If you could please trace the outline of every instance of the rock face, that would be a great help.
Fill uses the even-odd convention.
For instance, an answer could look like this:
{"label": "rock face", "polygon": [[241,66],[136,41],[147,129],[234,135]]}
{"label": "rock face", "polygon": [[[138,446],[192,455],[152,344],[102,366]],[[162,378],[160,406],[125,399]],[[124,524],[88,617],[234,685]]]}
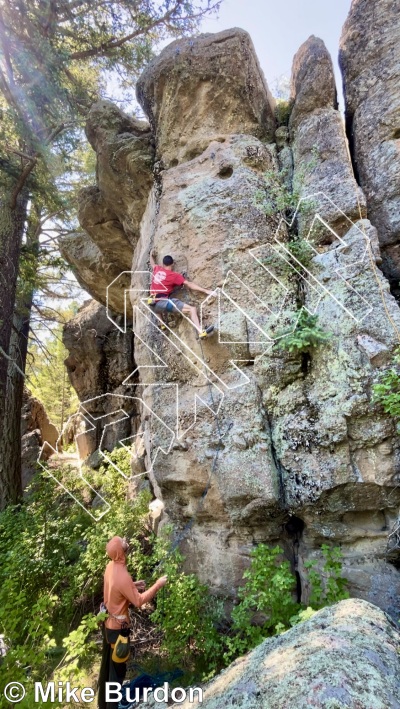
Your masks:
{"label": "rock face", "polygon": [[382,0],[372,3],[367,0],[353,0],[348,18],[343,29],[340,48],[340,63],[343,74],[346,105],[346,123],[355,166],[360,183],[366,195],[370,219],[377,228],[382,251],[384,272],[390,280],[394,293],[399,294],[400,266],[400,129],[399,121],[400,109],[400,47],[399,43],[400,17],[398,3],[391,0]]}
{"label": "rock face", "polygon": [[[78,215],[80,223],[86,233],[69,235],[60,241],[61,254],[72,264],[79,283],[93,296],[104,305],[107,301],[107,287],[121,272],[130,270],[134,245],[138,241],[140,223],[153,181],[154,140],[148,123],[128,117],[109,101],[100,101],[91,108],[87,121],[86,132],[89,141],[97,156],[97,185],[82,189],[79,196]],[[109,299],[109,305],[116,313],[124,311],[124,296]],[[129,288],[129,279],[125,278],[125,285]]]}
{"label": "rock face", "polygon": [[62,255],[69,263],[79,284],[91,295],[105,306],[107,302],[108,286],[118,278],[119,289],[112,289],[108,297],[109,308],[116,313],[124,313],[125,302],[124,288],[129,289],[130,285],[130,274],[121,274],[121,267],[104,256],[96,244],[90,239],[86,233],[72,233],[60,239],[60,250]]}
{"label": "rock face", "polygon": [[300,48],[294,58],[292,72],[292,96],[293,106],[289,123],[292,139],[294,170],[293,182],[301,197],[310,196],[312,203],[312,208],[300,217],[300,234],[306,236],[316,212],[339,234],[345,233],[348,228],[348,218],[355,220],[366,217],[364,196],[359,188],[354,177],[342,118],[337,108],[337,97],[332,60],[322,40],[312,36]]}
{"label": "rock face", "polygon": [[[140,425],[130,431],[137,433],[146,452],[141,471],[147,470],[156,497],[163,502],[191,569],[218,594],[234,597],[253,546],[260,541],[283,546],[297,574],[303,602],[310,596],[305,562],[314,558],[322,568],[321,544],[340,545],[351,593],[381,605],[392,614],[399,611],[400,574],[385,558],[387,538],[396,518],[400,497],[400,454],[395,422],[374,403],[370,390],[380,371],[389,366],[400,328],[400,310],[380,269],[380,233],[365,217],[365,200],[352,171],[343,124],[338,112],[331,60],[321,40],[311,36],[295,57],[292,79],[293,108],[288,127],[280,126],[273,136],[272,104],[249,39],[241,29],[174,42],[151,63],[139,83],[138,93],[157,138],[155,179],[141,222],[139,239],[133,249],[131,296],[135,359],[119,354],[133,336],[113,329],[102,308],[91,304],[66,331],[71,379],[82,400],[114,392],[120,396],[136,394]],[[149,250],[155,247],[159,263],[166,253],[174,257],[177,270],[205,288],[219,288],[217,299],[207,299],[200,308],[205,323],[216,322],[219,334],[201,343],[188,319],[171,315],[163,332],[144,296],[149,288]],[[98,152],[98,187],[85,192],[91,209],[81,211],[81,220],[97,224],[94,200],[103,191],[99,214],[111,209],[125,179],[109,169],[118,142],[110,108],[97,106],[91,119],[95,126],[94,146]],[[265,215],[256,205],[256,195],[267,196],[264,174],[279,182],[279,168],[286,165],[285,183],[290,186],[292,166],[304,203],[297,220],[288,225],[281,214]],[[293,329],[303,309],[314,315],[328,337],[316,347],[305,347],[294,353],[279,344],[283,331]],[[119,243],[102,244],[103,269],[126,270],[122,263],[128,229],[126,223]],[[306,263],[292,259],[288,243],[299,236],[310,242]],[[112,309],[123,313],[125,283],[120,280],[108,292]],[[183,290],[178,296],[200,306],[203,297]],[[102,399],[93,404],[97,417],[109,412]],[[117,361],[111,380],[101,376]],[[77,257],[90,272],[93,266]],[[122,317],[115,324],[124,331]]]}
{"label": "rock face", "polygon": [[[46,442],[51,446],[55,448],[59,435],[58,429],[49,420],[45,409],[42,403],[33,397],[32,397],[26,389],[24,392],[23,405],[21,413],[21,430],[22,438],[21,443],[22,473],[22,489],[24,490],[30,482],[37,469],[37,461],[43,444]],[[42,459],[46,459],[46,455],[50,455],[50,449],[45,449],[42,455]]]}
{"label": "rock face", "polygon": [[[205,687],[202,705],[196,700],[171,705],[187,709],[200,706],[204,709],[233,709],[240,705],[244,709],[303,709],[308,706],[323,709],[345,707],[349,709],[394,709],[400,705],[399,661],[400,635],[397,626],[377,607],[359,600],[348,600],[322,610],[309,620],[279,636],[265,641],[249,654],[237,660]],[[154,702],[153,706],[163,707],[168,705]]]}
{"label": "rock face", "polygon": [[81,459],[85,459],[100,448],[111,451],[119,441],[129,437],[133,432],[136,403],[129,395],[129,391],[121,384],[134,368],[133,353],[133,339],[131,331],[122,335],[107,317],[105,308],[94,301],[90,301],[85,304],[74,318],[64,327],[63,341],[70,354],[65,362],[70,380],[76,391],[81,402],[80,413],[73,428],[81,434],[76,438]]}
{"label": "rock face", "polygon": [[166,168],[189,160],[201,154],[211,141],[227,134],[242,133],[272,140],[275,126],[274,102],[258,63],[250,37],[245,31],[236,28],[215,34],[205,34],[171,43],[151,62],[138,81],[137,90],[138,98],[148,116],[157,138],[157,150]]}

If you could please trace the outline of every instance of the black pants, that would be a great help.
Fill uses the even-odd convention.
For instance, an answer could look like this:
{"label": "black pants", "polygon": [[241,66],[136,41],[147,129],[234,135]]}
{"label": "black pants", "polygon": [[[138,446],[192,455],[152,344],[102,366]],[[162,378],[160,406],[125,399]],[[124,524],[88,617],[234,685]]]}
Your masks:
{"label": "black pants", "polygon": [[129,636],[129,629],[113,630],[108,629],[103,624],[103,642],[102,657],[99,676],[98,709],[115,709],[118,703],[118,700],[106,702],[106,682],[116,682],[122,685],[126,675],[127,667],[127,662],[117,663],[112,660],[112,652],[111,643],[115,643],[119,635]]}

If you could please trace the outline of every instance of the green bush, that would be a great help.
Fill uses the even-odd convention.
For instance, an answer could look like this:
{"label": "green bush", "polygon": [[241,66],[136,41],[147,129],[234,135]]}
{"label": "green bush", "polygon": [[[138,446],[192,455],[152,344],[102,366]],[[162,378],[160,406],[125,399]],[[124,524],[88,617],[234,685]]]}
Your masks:
{"label": "green bush", "polygon": [[[225,639],[226,649],[224,656],[225,661],[229,662],[236,657],[247,652],[267,638],[282,632],[312,616],[318,609],[349,597],[346,590],[347,582],[342,576],[341,552],[339,548],[322,545],[321,549],[324,559],[324,565],[320,576],[316,570],[316,561],[308,562],[304,565],[309,571],[308,578],[312,588],[309,607],[305,608],[293,598],[297,586],[288,561],[282,560],[283,550],[278,546],[271,549],[264,544],[259,544],[251,553],[251,565],[243,574],[247,582],[239,591],[238,596],[239,602],[232,611],[232,623],[229,636]],[[256,614],[258,623],[254,621]]]}
{"label": "green bush", "polygon": [[150,619],[163,631],[162,649],[168,657],[168,661],[207,677],[212,676],[221,666],[222,637],[218,634],[217,626],[222,617],[222,604],[209,594],[208,588],[200,582],[194,574],[186,574],[181,569],[183,557],[178,550],[171,551],[170,544],[163,539],[158,539],[154,558],[162,559],[162,570],[156,573],[168,574],[168,583],[157,597],[157,607]]}
{"label": "green bush", "polygon": [[400,422],[400,349],[397,349],[393,358],[393,366],[388,370],[380,374],[377,382],[373,387],[373,397],[374,401],[380,404],[386,413],[390,414],[393,418]]}
{"label": "green bush", "polygon": [[289,122],[290,115],[293,107],[293,101],[278,98],[276,100],[275,115],[278,126],[288,126]]}
{"label": "green bush", "polygon": [[[22,505],[8,508],[0,514],[0,630],[9,649],[0,665],[0,684],[10,677],[25,684],[29,691],[35,682],[48,680],[61,656],[56,676],[74,677],[93,660],[95,647],[88,639],[99,623],[93,612],[102,593],[103,576],[106,563],[105,544],[114,535],[130,535],[133,553],[129,558],[128,568],[136,573],[145,566],[141,546],[146,533],[144,522],[148,512],[149,493],[142,493],[131,503],[126,500],[126,482],[113,467],[107,464],[96,475],[103,476],[103,488],[109,487],[114,491],[110,499],[111,509],[105,516],[96,522],[59,486],[43,472],[37,476],[28,498]],[[66,483],[68,478],[78,486],[83,484],[76,472],[67,469],[56,472]],[[32,697],[28,696],[19,706],[32,706]],[[121,461],[121,452],[111,453],[111,459]],[[125,458],[129,458],[129,451],[124,451]]]}
{"label": "green bush", "polygon": [[304,564],[305,568],[308,569],[308,580],[311,586],[311,592],[309,602],[313,609],[319,609],[350,597],[346,589],[348,581],[342,577],[342,557],[340,549],[323,544],[321,549],[324,560],[322,575],[320,575],[316,569],[317,561],[309,561]]}
{"label": "green bush", "polygon": [[[238,594],[239,602],[232,611],[232,618],[231,635],[226,638],[227,649],[223,657],[230,662],[234,657],[246,653],[265,639],[289,627],[290,619],[298,608],[298,604],[292,599],[296,586],[295,578],[291,572],[289,562],[285,560],[278,561],[283,552],[279,546],[271,549],[264,544],[259,544],[251,553],[251,566],[242,574],[246,581],[245,585],[240,589]],[[256,612],[265,617],[261,624],[251,623]]]}
{"label": "green bush", "polygon": [[316,205],[315,201],[310,199],[303,201],[299,204],[307,177],[315,167],[317,163],[319,154],[317,149],[312,149],[312,156],[308,162],[301,170],[297,170],[295,177],[291,180],[288,170],[284,169],[279,172],[272,170],[266,171],[263,176],[264,182],[263,188],[255,191],[253,204],[267,216],[271,216],[284,215],[287,219],[291,219],[298,208],[302,216],[312,215],[316,209]]}
{"label": "green bush", "polygon": [[284,244],[287,251],[281,251],[282,258],[279,257],[274,249],[269,254],[261,260],[264,265],[273,269],[276,275],[293,274],[293,269],[301,270],[299,263],[305,268],[309,268],[313,257],[315,256],[315,252],[311,245],[307,240],[297,238]]}
{"label": "green bush", "polygon": [[311,349],[329,340],[332,334],[322,329],[318,324],[318,315],[311,315],[304,309],[302,309],[295,325],[276,334],[277,340],[275,344],[277,348],[298,354],[303,352],[307,352]]}

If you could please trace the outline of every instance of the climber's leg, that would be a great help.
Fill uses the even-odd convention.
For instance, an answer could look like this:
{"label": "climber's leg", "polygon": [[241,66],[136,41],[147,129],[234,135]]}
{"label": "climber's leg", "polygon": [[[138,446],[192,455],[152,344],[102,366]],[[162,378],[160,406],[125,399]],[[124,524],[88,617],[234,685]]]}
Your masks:
{"label": "climber's leg", "polygon": [[165,331],[166,327],[165,314],[171,310],[170,303],[169,299],[160,298],[153,301],[152,306],[153,306],[153,310],[159,323],[160,329]]}
{"label": "climber's leg", "polygon": [[184,304],[184,308],[183,306],[181,313],[182,312],[190,317],[197,331],[200,333],[201,329],[200,322],[198,316],[196,307],[186,304]]}

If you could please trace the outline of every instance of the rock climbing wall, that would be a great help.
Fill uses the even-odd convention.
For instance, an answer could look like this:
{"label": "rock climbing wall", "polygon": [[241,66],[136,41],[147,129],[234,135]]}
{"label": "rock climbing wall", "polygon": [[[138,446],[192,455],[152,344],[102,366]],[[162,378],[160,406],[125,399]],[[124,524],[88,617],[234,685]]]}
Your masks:
{"label": "rock climbing wall", "polygon": [[346,124],[356,172],[366,196],[370,218],[377,229],[382,250],[384,272],[390,281],[394,293],[399,296],[400,264],[400,96],[400,45],[399,41],[400,15],[398,3],[392,0],[382,0],[372,3],[367,0],[353,0],[350,12],[342,33],[339,58],[343,76],[346,107]]}
{"label": "rock climbing wall", "polygon": [[[379,372],[388,365],[399,340],[400,311],[381,269],[380,226],[354,175],[343,122],[337,108],[332,62],[322,41],[312,36],[296,53],[292,77],[292,110],[288,126],[276,125],[274,102],[259,67],[250,38],[244,31],[236,29],[173,42],[148,66],[138,83],[138,96],[151,125],[141,128],[107,103],[96,104],[89,115],[87,134],[98,155],[98,185],[82,193],[79,218],[88,235],[77,234],[63,249],[91,293],[104,304],[107,278],[109,315],[123,331],[118,314],[126,311],[127,327],[134,331],[135,365],[125,389],[138,397],[141,422],[136,432],[146,449],[145,466],[156,496],[161,498],[190,568],[217,593],[233,597],[255,542],[281,543],[297,574],[302,601],[307,601],[308,587],[304,561],[321,559],[321,543],[341,545],[351,593],[378,604],[393,613],[399,608],[400,575],[385,559],[386,541],[399,507],[399,445],[394,422],[372,401],[371,387]],[[205,323],[216,322],[218,333],[200,344],[190,320],[171,315],[163,332],[145,297],[149,286],[149,251],[154,248],[159,262],[168,253],[188,279],[219,292],[214,299],[182,291],[178,296],[198,305]],[[278,347],[283,330],[293,328],[303,309],[316,316],[329,339],[299,355]],[[257,194],[267,198],[285,165],[284,179],[298,190],[301,206],[293,220],[264,214],[257,205]],[[307,267],[290,259],[289,243],[298,235],[311,244]],[[95,269],[79,255],[81,248],[102,252]],[[130,288],[125,274],[127,257],[132,258]],[[154,176],[149,174],[154,152]]]}

